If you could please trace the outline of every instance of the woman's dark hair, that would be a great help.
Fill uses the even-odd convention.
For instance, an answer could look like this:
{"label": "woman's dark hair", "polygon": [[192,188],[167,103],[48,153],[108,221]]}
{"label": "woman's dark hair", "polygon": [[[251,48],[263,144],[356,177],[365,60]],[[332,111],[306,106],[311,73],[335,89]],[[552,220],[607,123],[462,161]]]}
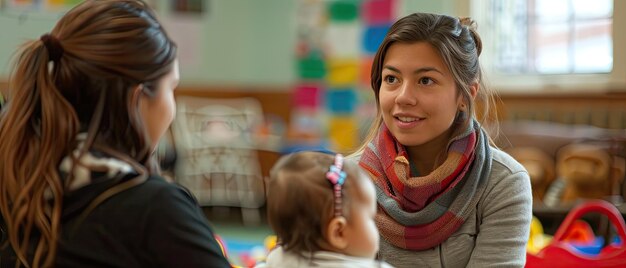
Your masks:
{"label": "woman's dark hair", "polygon": [[[51,32],[38,39],[24,44],[18,54],[9,82],[8,100],[0,117],[0,210],[8,230],[8,239],[21,264],[32,267],[53,267],[56,252],[63,195],[66,190],[59,174],[58,167],[62,158],[70,154],[77,146],[76,136],[80,132],[87,132],[87,139],[81,149],[83,153],[93,146],[106,147],[145,167],[152,172],[156,170],[151,157],[151,144],[139,114],[137,98],[132,96],[134,89],[143,84],[142,92],[150,96],[154,95],[157,81],[171,71],[176,57],[176,46],[168,36],[149,7],[144,2],[137,0],[89,0],[81,3],[62,17]],[[33,232],[39,233],[39,238],[35,245],[28,245]]]}

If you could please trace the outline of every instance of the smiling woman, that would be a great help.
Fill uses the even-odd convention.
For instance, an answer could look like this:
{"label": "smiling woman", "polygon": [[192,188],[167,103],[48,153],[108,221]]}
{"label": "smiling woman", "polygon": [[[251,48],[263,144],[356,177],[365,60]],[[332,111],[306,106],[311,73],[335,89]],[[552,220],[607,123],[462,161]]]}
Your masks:
{"label": "smiling woman", "polygon": [[[400,43],[390,47],[383,63],[382,80],[379,93],[380,107],[384,123],[390,130],[401,144],[408,146],[408,154],[417,158],[422,157],[417,162],[417,168],[421,174],[427,174],[431,172],[434,165],[432,155],[437,155],[438,151],[446,145],[454,130],[451,126],[456,121],[458,112],[467,109],[465,101],[457,91],[452,75],[434,47],[426,42],[408,44]],[[477,94],[478,83],[473,83],[470,88],[470,94],[472,98]],[[432,152],[427,155],[423,152]]]}
{"label": "smiling woman", "polygon": [[392,26],[378,50],[372,65],[371,83],[377,102],[377,114],[368,136],[359,150],[352,155],[370,174],[375,182],[379,210],[375,219],[381,235],[379,256],[398,267],[420,266],[435,267],[523,267],[525,260],[525,249],[531,217],[532,198],[528,174],[521,165],[507,154],[492,146],[490,138],[476,118],[476,102],[481,102],[483,118],[487,118],[492,98],[488,88],[484,87],[479,59],[482,49],[482,44],[474,22],[468,18],[461,19],[443,15],[416,13],[402,18]]}

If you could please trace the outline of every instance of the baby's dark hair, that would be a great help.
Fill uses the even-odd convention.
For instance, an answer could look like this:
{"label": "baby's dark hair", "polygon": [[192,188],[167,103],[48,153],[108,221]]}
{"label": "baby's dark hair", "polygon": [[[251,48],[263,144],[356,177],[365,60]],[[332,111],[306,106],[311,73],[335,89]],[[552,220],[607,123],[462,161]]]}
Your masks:
{"label": "baby's dark hair", "polygon": [[[324,240],[327,225],[334,216],[334,197],[333,184],[326,178],[326,174],[334,163],[335,159],[334,155],[317,152],[299,152],[282,157],[274,166],[271,171],[267,197],[267,204],[268,222],[276,234],[279,242],[285,251],[292,251],[297,253],[314,252],[322,249],[320,245]],[[359,194],[355,186],[365,174],[356,164],[344,159],[343,169],[347,176],[342,188],[342,216],[349,220],[351,203],[355,194]]]}

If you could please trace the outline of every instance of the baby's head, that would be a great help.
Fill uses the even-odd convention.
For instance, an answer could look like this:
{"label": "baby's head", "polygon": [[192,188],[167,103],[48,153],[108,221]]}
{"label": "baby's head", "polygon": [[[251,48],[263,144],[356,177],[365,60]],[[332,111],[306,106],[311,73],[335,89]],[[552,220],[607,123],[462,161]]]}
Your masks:
{"label": "baby's head", "polygon": [[[358,257],[373,258],[378,250],[379,234],[373,219],[376,213],[376,203],[374,185],[357,164],[346,161],[339,155],[332,155],[316,152],[299,152],[282,157],[272,169],[268,190],[267,206],[269,223],[277,235],[280,243],[285,251],[304,253],[325,250]],[[330,177],[341,180],[343,171],[345,178],[338,188]],[[331,166],[341,167],[338,173],[331,171]]]}

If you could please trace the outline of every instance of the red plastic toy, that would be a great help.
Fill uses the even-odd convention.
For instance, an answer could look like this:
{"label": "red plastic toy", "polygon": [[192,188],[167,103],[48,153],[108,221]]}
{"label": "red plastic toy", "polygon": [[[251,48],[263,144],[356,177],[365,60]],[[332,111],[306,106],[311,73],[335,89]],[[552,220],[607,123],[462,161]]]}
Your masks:
{"label": "red plastic toy", "polygon": [[[626,225],[622,216],[615,206],[608,202],[601,200],[594,200],[582,204],[574,208],[567,216],[560,226],[551,242],[536,254],[527,253],[527,258],[526,267],[548,267],[552,268],[565,267],[626,267]],[[614,243],[605,247],[597,254],[587,254],[582,252],[565,240],[565,236],[570,232],[574,222],[585,214],[591,212],[596,212],[606,215],[615,228],[620,239],[620,243]]]}

